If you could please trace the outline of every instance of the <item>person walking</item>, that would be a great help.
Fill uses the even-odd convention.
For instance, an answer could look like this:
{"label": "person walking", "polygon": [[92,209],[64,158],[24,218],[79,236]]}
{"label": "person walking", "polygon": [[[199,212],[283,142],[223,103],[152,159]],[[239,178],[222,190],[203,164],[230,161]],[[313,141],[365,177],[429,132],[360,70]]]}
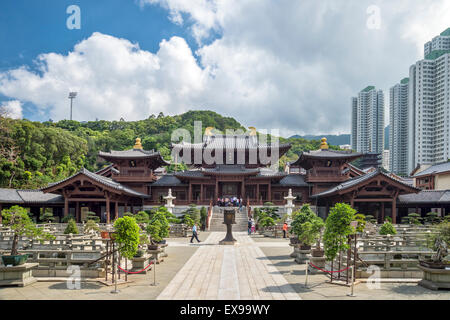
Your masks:
{"label": "person walking", "polygon": [[192,233],[193,233],[191,238],[190,243],[194,243],[193,242],[194,237],[198,242],[198,243],[202,242],[198,239],[197,230],[197,224],[194,224],[193,228],[192,229]]}
{"label": "person walking", "polygon": [[252,231],[252,226],[253,224],[252,225],[252,220],[253,219],[249,218],[248,223],[248,235],[251,235]]}
{"label": "person walking", "polygon": [[289,225],[285,222],[283,226],[283,238],[286,238],[287,236],[288,226]]}

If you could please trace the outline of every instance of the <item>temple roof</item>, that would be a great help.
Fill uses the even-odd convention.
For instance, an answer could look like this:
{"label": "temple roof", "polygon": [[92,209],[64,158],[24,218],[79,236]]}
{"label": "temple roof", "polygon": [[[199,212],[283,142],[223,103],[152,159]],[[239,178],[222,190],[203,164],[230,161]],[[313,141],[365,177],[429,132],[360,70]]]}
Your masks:
{"label": "temple roof", "polygon": [[104,159],[110,161],[116,159],[149,159],[153,158],[158,161],[159,165],[170,165],[170,163],[164,160],[159,152],[152,150],[149,151],[140,149],[129,149],[131,150],[120,151],[116,151],[104,152],[100,151],[98,155]]}
{"label": "temple roof", "polygon": [[445,203],[450,203],[450,190],[424,190],[416,194],[408,194],[399,196],[399,203],[406,204],[422,204]]}
{"label": "temple roof", "polygon": [[188,186],[188,184],[186,184],[182,183],[179,179],[172,174],[165,174],[159,179],[150,185],[153,187],[157,187],[176,186]]}
{"label": "temple roof", "polygon": [[0,188],[0,203],[21,204],[41,204],[39,203],[57,204],[64,203],[64,199],[61,195],[49,193],[45,193],[40,190],[26,190],[8,189]]}
{"label": "temple roof", "polygon": [[414,178],[423,176],[437,174],[445,172],[450,172],[450,162],[444,162],[446,163],[442,163],[434,165],[414,175]]}
{"label": "temple roof", "polygon": [[41,189],[44,191],[51,189],[55,189],[54,187],[62,184],[67,181],[71,180],[78,176],[83,175],[105,186],[124,193],[130,195],[144,198],[148,197],[148,195],[138,192],[119,183],[112,180],[112,179],[99,175],[88,170],[83,167],[79,172],[59,182],[51,183],[46,187]]}
{"label": "temple roof", "polygon": [[235,175],[250,176],[253,178],[282,178],[286,176],[286,173],[282,172],[275,171],[269,168],[247,168],[243,165],[219,165],[213,168],[202,168],[179,172],[175,172],[174,176],[182,179],[185,178],[208,178],[212,175]]}
{"label": "temple roof", "polygon": [[273,186],[292,187],[308,187],[309,185],[305,180],[305,176],[301,174],[290,174],[288,175],[282,179],[280,181],[278,184],[274,184]]}
{"label": "temple roof", "polygon": [[412,192],[416,191],[417,193],[420,189],[415,188],[408,184],[407,184],[400,180],[394,178],[384,173],[379,169],[375,171],[361,176],[359,176],[344,182],[335,187],[321,193],[310,196],[313,198],[317,198],[337,194],[350,188],[358,185],[366,181],[379,175],[381,175],[387,178],[404,186],[404,187]]}

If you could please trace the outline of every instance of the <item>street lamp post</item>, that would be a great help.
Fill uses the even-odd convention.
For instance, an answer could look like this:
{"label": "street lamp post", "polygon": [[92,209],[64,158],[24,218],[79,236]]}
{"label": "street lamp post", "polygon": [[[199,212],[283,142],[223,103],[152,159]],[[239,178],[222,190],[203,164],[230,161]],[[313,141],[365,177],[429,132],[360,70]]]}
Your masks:
{"label": "street lamp post", "polygon": [[77,96],[77,92],[71,92],[70,91],[68,99],[69,98],[71,100],[70,107],[70,120],[72,120],[72,113],[73,99]]}

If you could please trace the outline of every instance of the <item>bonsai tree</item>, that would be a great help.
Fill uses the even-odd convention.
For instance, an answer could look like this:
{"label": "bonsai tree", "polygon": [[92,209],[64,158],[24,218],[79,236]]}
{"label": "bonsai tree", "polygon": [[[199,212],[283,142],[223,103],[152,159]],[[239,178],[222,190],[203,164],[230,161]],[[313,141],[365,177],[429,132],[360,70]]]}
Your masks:
{"label": "bonsai tree", "polygon": [[84,220],[82,221],[86,222],[90,220],[92,220],[97,223],[101,222],[100,221],[100,219],[94,212],[88,211],[86,214],[86,216]]}
{"label": "bonsai tree", "polygon": [[261,216],[261,213],[258,222],[259,220],[259,225],[264,228],[268,227],[273,226],[276,224],[273,218],[267,215],[265,215]]}
{"label": "bonsai tree", "polygon": [[131,259],[134,257],[137,252],[138,248],[140,235],[139,231],[140,229],[135,219],[131,217],[125,216],[125,217],[117,219],[114,224],[115,233],[114,234],[114,241],[119,245],[118,249],[122,256]]}
{"label": "bonsai tree", "polygon": [[393,222],[391,217],[385,217],[385,221],[388,222],[392,223]]}
{"label": "bonsai tree", "polygon": [[134,217],[137,223],[141,225],[141,224],[145,224],[148,223],[150,218],[148,213],[144,211],[139,211]]}
{"label": "bonsai tree", "polygon": [[55,219],[52,212],[47,211],[43,211],[39,218],[42,222],[46,223],[50,223],[54,221]]}
{"label": "bonsai tree", "polygon": [[100,232],[100,229],[98,225],[95,221],[91,220],[89,220],[84,224],[84,228],[83,232],[86,233],[95,233]]}
{"label": "bonsai tree", "polygon": [[77,234],[79,233],[75,220],[71,219],[72,220],[69,220],[68,224],[64,232],[64,234]]}
{"label": "bonsai tree", "polygon": [[195,223],[199,224],[200,222],[200,211],[196,206],[195,204],[191,204],[190,206],[189,204],[189,209],[184,212],[185,214],[190,216]]}
{"label": "bonsai tree", "polygon": [[67,223],[71,220],[75,220],[75,217],[72,215],[70,214],[66,216],[61,219],[61,223]]}
{"label": "bonsai tree", "polygon": [[425,217],[426,222],[433,224],[436,224],[440,222],[441,220],[438,213],[436,212],[430,212],[426,214],[426,219]]}
{"label": "bonsai tree", "polygon": [[418,225],[422,224],[421,223],[421,219],[422,221],[421,215],[417,213],[411,213],[407,215],[409,216],[403,218],[402,221],[404,223]]}
{"label": "bonsai tree", "polygon": [[266,202],[262,208],[260,209],[260,213],[264,213],[268,216],[275,220],[279,218],[278,213],[278,207],[276,206],[271,202]]}
{"label": "bonsai tree", "polygon": [[356,232],[360,233],[364,232],[366,224],[366,220],[364,215],[362,214],[356,214],[354,218],[358,223],[356,230]]}
{"label": "bonsai tree", "polygon": [[53,240],[56,238],[50,234],[45,232],[41,229],[36,227],[36,226],[30,218],[25,208],[16,205],[8,209],[2,210],[3,226],[9,227],[14,234],[13,239],[11,250],[11,256],[18,255],[18,247],[19,237],[23,235],[40,241],[49,240]]}
{"label": "bonsai tree", "polygon": [[304,245],[311,245],[319,240],[321,234],[321,230],[324,226],[323,220],[314,213],[308,204],[304,204],[299,211],[295,212],[293,221],[291,225],[292,231],[298,238],[300,243]]}
{"label": "bonsai tree", "polygon": [[190,215],[184,215],[183,218],[183,223],[187,225],[188,227],[192,228],[194,226],[195,222],[191,217]]}
{"label": "bonsai tree", "polygon": [[366,215],[365,218],[366,221],[371,223],[373,224],[377,224],[377,219],[372,215]]}
{"label": "bonsai tree", "polygon": [[167,209],[164,207],[160,207],[153,215],[147,227],[147,232],[150,234],[152,242],[160,242],[169,235],[169,223],[166,218],[165,214]]}
{"label": "bonsai tree", "polygon": [[344,203],[337,203],[330,211],[330,213],[325,223],[325,229],[323,238],[324,242],[325,255],[328,261],[331,261],[335,259],[339,252],[349,249],[348,240],[349,235],[353,234],[357,231],[351,225],[351,223],[354,219],[357,211],[349,205]]}
{"label": "bonsai tree", "polygon": [[380,228],[379,234],[382,235],[393,235],[397,234],[397,232],[394,226],[389,222],[385,222]]}

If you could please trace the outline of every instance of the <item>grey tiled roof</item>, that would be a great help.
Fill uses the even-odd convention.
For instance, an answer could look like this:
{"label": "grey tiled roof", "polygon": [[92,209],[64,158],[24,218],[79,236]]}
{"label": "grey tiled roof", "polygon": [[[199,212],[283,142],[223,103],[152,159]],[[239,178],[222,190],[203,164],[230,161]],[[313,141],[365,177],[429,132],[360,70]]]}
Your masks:
{"label": "grey tiled roof", "polygon": [[259,168],[259,172],[257,175],[257,177],[283,177],[287,175],[285,172],[281,172],[275,171],[269,168]]}
{"label": "grey tiled roof", "polygon": [[17,192],[24,201],[26,203],[64,203],[64,199],[63,196],[55,194],[49,193],[45,193],[40,190],[18,190]]}
{"label": "grey tiled roof", "polygon": [[51,204],[60,203],[64,203],[64,198],[60,195],[49,193],[45,193],[39,190],[28,190],[6,189],[0,189],[0,203],[19,204],[43,204],[47,203]]}
{"label": "grey tiled roof", "polygon": [[280,185],[278,186],[293,187],[305,187],[309,186],[309,184],[305,182],[305,176],[301,174],[289,174],[280,181],[279,184],[273,186],[275,186]]}
{"label": "grey tiled roof", "polygon": [[202,170],[205,172],[219,173],[228,174],[238,174],[249,173],[253,173],[257,174],[260,170],[257,168],[247,168],[246,169],[244,165],[227,165],[223,164],[225,165],[218,165],[214,168],[206,168]]}
{"label": "grey tiled roof", "polygon": [[414,177],[419,177],[421,176],[434,174],[450,171],[450,162],[444,162],[446,163],[437,164],[430,167],[414,175]]}
{"label": "grey tiled roof", "polygon": [[172,174],[167,174],[165,175],[164,175],[159,179],[153,183],[152,182],[151,187],[156,187],[175,186],[187,186],[187,184],[182,183],[179,179]]}
{"label": "grey tiled roof", "polygon": [[412,186],[407,184],[400,180],[394,178],[384,173],[380,170],[379,169],[377,170],[369,173],[349,180],[344,182],[339,185],[324,192],[310,196],[314,198],[319,197],[326,196],[332,194],[341,190],[344,190],[359,184],[360,183],[370,179],[380,174],[399,183],[400,183],[407,187],[412,188]]}
{"label": "grey tiled roof", "polygon": [[174,174],[176,177],[197,178],[203,178],[205,177],[202,171],[200,170],[190,170],[186,171],[183,171],[174,173]]}
{"label": "grey tiled roof", "polygon": [[409,204],[413,204],[418,203],[416,204],[431,203],[450,203],[450,190],[424,190],[416,194],[408,194],[399,196],[399,203]]}
{"label": "grey tiled roof", "polygon": [[3,203],[10,203],[19,204],[24,202],[23,200],[18,193],[16,189],[12,189],[0,188],[0,202]]}
{"label": "grey tiled roof", "polygon": [[[188,148],[201,149],[205,148],[218,149],[241,149],[239,150],[248,149],[253,149],[257,148],[262,149],[267,148],[271,148],[271,144],[264,144],[260,143],[257,136],[245,135],[213,135],[211,136],[205,136],[202,143],[187,143],[183,142],[178,144],[171,144],[175,148]],[[289,148],[292,146],[289,144],[280,144],[279,147],[282,148]]]}
{"label": "grey tiled roof", "polygon": [[[138,192],[119,183],[114,181],[111,179],[94,173],[84,168],[82,168],[79,172],[61,181],[54,183],[49,184],[49,187],[54,186],[71,179],[76,176],[82,174],[100,183],[117,190],[122,191],[128,194],[139,197],[148,197],[148,195]],[[47,188],[43,188],[44,191]]]}

